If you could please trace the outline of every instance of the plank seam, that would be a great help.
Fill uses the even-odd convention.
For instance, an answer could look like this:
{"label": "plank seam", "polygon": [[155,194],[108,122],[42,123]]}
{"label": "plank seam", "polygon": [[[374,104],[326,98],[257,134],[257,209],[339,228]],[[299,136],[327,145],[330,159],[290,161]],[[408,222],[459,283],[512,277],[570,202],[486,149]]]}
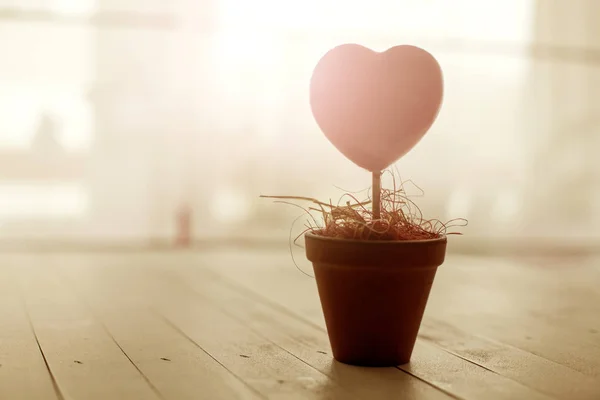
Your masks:
{"label": "plank seam", "polygon": [[330,379],[339,386],[338,382],[332,379],[332,377],[326,374],[317,368],[281,346],[258,331],[247,324],[246,322],[234,315],[229,312],[224,308],[218,305],[214,302],[204,296],[195,289],[182,281],[181,284],[189,291],[193,294],[199,296],[204,300],[208,302],[213,307],[217,309],[230,318],[244,326],[247,329],[255,334],[259,337],[273,345],[296,359],[317,372],[322,375]]}
{"label": "plank seam", "polygon": [[413,377],[438,390],[455,399],[460,400],[466,400],[466,398],[461,397],[446,390],[426,380],[425,380],[418,376],[402,368],[402,366],[396,366],[395,368]]}
{"label": "plank seam", "polygon": [[59,400],[66,400],[60,389],[57,381],[50,367],[39,340],[34,328],[30,315],[25,305],[28,322],[41,355],[46,368],[50,376],[51,382],[56,395]]}
{"label": "plank seam", "polygon": [[[570,366],[554,360],[536,352],[528,350],[519,346],[508,343],[501,339],[496,339],[476,333],[467,333],[471,336],[480,340],[488,342],[516,350],[517,351],[525,353],[538,358],[544,361],[572,371],[583,376],[590,377],[595,377],[595,375],[591,375],[583,372]],[[463,332],[462,330],[449,323],[437,318],[429,317],[426,319],[433,322],[428,324],[432,328],[438,329],[438,326],[441,326],[441,329],[452,329],[456,331]],[[419,338],[434,344],[438,347],[443,348],[432,338],[424,334],[419,334]]]}
{"label": "plank seam", "polygon": [[142,377],[156,394],[159,398],[165,400],[165,398],[144,373],[140,369],[120,345],[113,336],[104,325],[101,321],[100,323],[104,328],[104,329],[118,348],[119,348],[122,353],[129,361],[139,373]]}
{"label": "plank seam", "polygon": [[180,328],[176,325],[167,317],[162,314],[157,310],[150,306],[149,310],[173,329],[179,334],[190,342],[206,354],[218,364],[222,367],[227,371],[251,391],[264,399],[268,398],[251,386],[240,377],[228,368],[210,353],[206,350],[198,343],[188,335]]}
{"label": "plank seam", "polygon": [[235,291],[245,293],[248,297],[253,298],[265,306],[270,307],[319,330],[324,332],[328,332],[323,327],[296,313],[287,308],[276,303],[252,290],[234,282],[228,278],[213,271],[207,270],[202,271],[206,272],[214,277],[220,283],[230,288]]}
{"label": "plank seam", "polygon": [[36,332],[34,326],[33,322],[31,318],[25,297],[24,291],[21,283],[19,281],[18,288],[19,288],[18,292],[20,295],[21,305],[25,312],[28,323],[37,345],[39,351],[42,358],[47,371],[48,371],[53,389],[58,399],[59,400],[66,400],[51,369]]}
{"label": "plank seam", "polygon": [[[279,345],[259,332],[255,329],[249,326],[246,322],[227,311],[226,309],[218,305],[213,301],[209,299],[182,279],[178,277],[176,279],[185,287],[194,294],[201,297],[230,317],[240,323],[259,336],[292,356],[311,368],[331,379],[332,378],[315,367]],[[261,303],[266,307],[275,309],[284,308],[286,312],[285,314],[299,320],[302,323],[314,327],[323,332],[327,331],[315,324],[308,321],[293,312],[266,299],[256,293],[256,296],[250,296],[259,298]],[[401,373],[405,373],[416,378],[431,387],[444,393],[452,398],[459,400],[464,400],[464,399],[453,394],[402,369],[398,367],[394,367]],[[250,290],[242,287],[232,282],[227,282],[225,277],[218,282],[226,284],[233,290],[242,289],[248,294],[255,294]],[[222,278],[217,274],[213,274],[220,278]]]}
{"label": "plank seam", "polygon": [[434,342],[430,340],[421,338],[421,340],[425,341],[431,345],[445,352],[461,359],[465,361],[483,369],[501,377],[512,381],[521,386],[538,393],[552,398],[558,399],[559,398],[550,393],[544,392],[536,388],[530,386],[512,378],[501,374],[487,367],[458,354],[450,350],[444,348]]}
{"label": "plank seam", "polygon": [[97,314],[94,309],[81,294],[78,289],[75,289],[76,285],[69,278],[64,276],[57,268],[53,267],[52,269],[57,277],[57,284],[62,285],[62,281],[66,281],[74,290],[72,291],[75,293],[73,297],[78,299],[83,303],[85,308],[90,312],[91,316],[95,319],[121,352],[146,382],[154,393],[161,399],[166,400],[164,396],[160,392],[129,356],[117,341],[108,328]]}

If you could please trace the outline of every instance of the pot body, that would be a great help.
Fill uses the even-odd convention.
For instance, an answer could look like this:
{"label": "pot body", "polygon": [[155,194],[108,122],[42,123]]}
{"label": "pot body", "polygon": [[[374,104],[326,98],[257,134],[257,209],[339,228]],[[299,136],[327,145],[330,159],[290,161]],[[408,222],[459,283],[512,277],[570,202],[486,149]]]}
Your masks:
{"label": "pot body", "polygon": [[447,239],[443,237],[438,239],[415,241],[365,241],[330,238],[308,233],[305,236],[307,257],[313,264],[319,294],[334,358],[341,363],[364,366],[394,366],[409,362],[437,269],[444,261]]}

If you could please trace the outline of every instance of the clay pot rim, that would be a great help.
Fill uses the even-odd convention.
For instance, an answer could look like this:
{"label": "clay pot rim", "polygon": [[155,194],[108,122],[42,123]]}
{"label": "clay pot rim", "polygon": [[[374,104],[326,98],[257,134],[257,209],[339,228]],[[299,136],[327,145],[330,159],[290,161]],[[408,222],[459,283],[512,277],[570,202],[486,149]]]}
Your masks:
{"label": "clay pot rim", "polygon": [[396,245],[396,246],[405,244],[408,245],[429,244],[441,242],[447,242],[447,236],[443,235],[438,238],[431,239],[413,240],[372,240],[350,239],[346,239],[333,237],[329,237],[316,234],[311,232],[307,232],[304,236],[308,236],[317,240],[328,241],[332,242],[353,244],[370,245],[387,246]]}

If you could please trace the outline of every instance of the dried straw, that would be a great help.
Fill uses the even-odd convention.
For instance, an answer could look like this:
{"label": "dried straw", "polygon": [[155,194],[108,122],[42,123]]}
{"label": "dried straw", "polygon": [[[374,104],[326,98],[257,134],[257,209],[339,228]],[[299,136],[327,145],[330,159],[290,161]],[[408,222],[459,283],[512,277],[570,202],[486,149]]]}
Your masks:
{"label": "dried straw", "polygon": [[[307,232],[328,237],[346,239],[392,241],[433,239],[449,235],[462,235],[458,232],[449,232],[449,228],[467,226],[468,220],[460,218],[451,220],[445,223],[436,219],[425,219],[419,207],[410,199],[405,190],[405,185],[413,181],[404,181],[397,187],[395,177],[392,173],[393,183],[393,189],[380,189],[380,218],[375,219],[372,211],[372,200],[360,201],[350,192],[345,193],[337,204],[326,203],[310,197],[294,196],[260,196],[264,198],[274,199],[279,203],[290,204],[303,209],[309,217],[306,228],[293,242]],[[291,201],[302,201],[312,203],[311,207],[303,207]],[[313,214],[321,215],[320,222]]]}

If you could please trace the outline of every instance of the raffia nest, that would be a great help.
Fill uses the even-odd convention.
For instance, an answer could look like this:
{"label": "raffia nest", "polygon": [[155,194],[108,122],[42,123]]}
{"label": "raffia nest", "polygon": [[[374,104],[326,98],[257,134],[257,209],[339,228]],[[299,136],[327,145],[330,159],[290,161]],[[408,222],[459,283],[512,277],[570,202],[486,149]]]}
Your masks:
{"label": "raffia nest", "polygon": [[[404,187],[408,184],[412,184],[423,193],[412,181],[405,181],[396,186],[396,177],[392,173],[393,183],[393,189],[381,189],[380,217],[374,219],[371,198],[360,202],[353,193],[344,193],[337,204],[323,202],[313,198],[298,196],[260,196],[266,198],[275,199],[276,202],[294,205],[301,208],[306,212],[308,219],[304,230],[294,241],[307,232],[328,237],[361,240],[397,241],[434,239],[448,235],[461,235],[460,232],[449,231],[450,228],[467,226],[468,220],[461,218],[455,219],[445,222],[435,219],[426,219],[419,208],[406,192]],[[293,201],[310,203],[306,208]]]}

